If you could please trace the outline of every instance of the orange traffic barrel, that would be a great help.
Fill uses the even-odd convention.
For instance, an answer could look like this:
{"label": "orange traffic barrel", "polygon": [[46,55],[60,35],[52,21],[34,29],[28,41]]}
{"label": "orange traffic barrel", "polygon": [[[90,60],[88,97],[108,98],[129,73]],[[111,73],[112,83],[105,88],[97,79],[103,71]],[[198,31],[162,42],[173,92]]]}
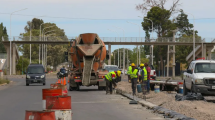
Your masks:
{"label": "orange traffic barrel", "polygon": [[63,94],[63,90],[61,89],[42,89],[42,100],[43,110],[45,110],[46,106],[46,97],[49,96],[62,96]]}
{"label": "orange traffic barrel", "polygon": [[55,111],[30,111],[26,110],[25,119],[26,120],[56,120],[55,113]]}
{"label": "orange traffic barrel", "polygon": [[46,109],[49,110],[71,110],[71,96],[47,96],[46,99]]}

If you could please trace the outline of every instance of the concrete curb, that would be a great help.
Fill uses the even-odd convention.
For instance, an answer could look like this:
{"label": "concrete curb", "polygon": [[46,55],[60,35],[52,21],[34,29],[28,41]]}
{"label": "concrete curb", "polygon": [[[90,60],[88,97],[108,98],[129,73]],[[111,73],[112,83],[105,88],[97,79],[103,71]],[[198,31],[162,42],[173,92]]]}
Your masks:
{"label": "concrete curb", "polygon": [[[158,106],[152,103],[145,101],[142,99],[135,96],[134,95],[134,100],[135,100],[139,103],[137,104],[141,104],[142,106],[146,107],[151,110],[153,110],[154,113],[163,114],[164,118],[170,118],[178,120],[197,120],[193,118],[191,118],[186,116],[171,110],[164,108],[160,106]],[[121,94],[121,95],[133,100],[133,96],[130,94],[125,93],[127,92],[120,90],[122,89],[116,89],[116,94]]]}

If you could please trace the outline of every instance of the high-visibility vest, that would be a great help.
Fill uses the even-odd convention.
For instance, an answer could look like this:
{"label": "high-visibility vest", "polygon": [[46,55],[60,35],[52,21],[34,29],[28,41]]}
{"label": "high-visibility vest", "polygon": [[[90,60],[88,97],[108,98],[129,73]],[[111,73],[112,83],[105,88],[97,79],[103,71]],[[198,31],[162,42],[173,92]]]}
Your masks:
{"label": "high-visibility vest", "polygon": [[[144,77],[143,80],[147,80],[147,71],[145,67],[143,69],[144,73]],[[142,77],[142,73],[141,71],[141,75]]]}
{"label": "high-visibility vest", "polygon": [[138,70],[136,68],[133,72],[132,69],[130,75],[131,79],[136,78],[137,78],[137,74]]}
{"label": "high-visibility vest", "polygon": [[106,76],[105,74],[105,78],[111,82],[112,80],[112,74],[116,75],[115,76],[114,80],[115,78],[116,80],[116,76],[117,77],[115,72],[113,71],[111,72],[109,72]]}
{"label": "high-visibility vest", "polygon": [[132,67],[130,65],[128,68],[127,74],[130,75],[131,71],[132,71]]}

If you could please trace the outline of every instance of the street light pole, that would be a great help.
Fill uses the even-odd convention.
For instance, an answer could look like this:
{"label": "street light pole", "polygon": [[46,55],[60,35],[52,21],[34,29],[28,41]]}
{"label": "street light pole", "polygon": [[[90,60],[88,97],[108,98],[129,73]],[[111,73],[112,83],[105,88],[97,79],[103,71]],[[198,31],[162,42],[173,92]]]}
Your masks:
{"label": "street light pole", "polygon": [[189,13],[186,13],[192,15],[193,17],[194,26],[193,27],[193,60],[195,60],[195,28],[194,30],[195,24],[195,18],[193,14]]}
{"label": "street light pole", "polygon": [[[125,49],[123,45],[123,70],[124,72],[123,72],[123,75],[125,75]],[[125,36],[124,36],[124,29],[117,27],[116,28],[121,29],[123,31],[123,40],[125,39]],[[114,26],[115,27],[115,26]]]}
{"label": "street light pole", "polygon": [[[126,21],[128,22],[126,23],[129,23],[135,25],[139,27],[139,42],[140,40],[140,26],[138,24]],[[137,46],[137,66],[138,64],[138,44]],[[139,65],[140,63],[140,50],[139,52]]]}
{"label": "street light pole", "polygon": [[10,16],[10,76],[11,74],[11,60],[12,56],[11,51],[12,42],[11,29],[11,18],[13,13],[17,12],[28,9],[26,8],[24,9],[18,10],[11,13]]}
{"label": "street light pole", "polygon": [[[118,68],[119,66],[119,44],[118,46]],[[108,29],[109,31],[117,33],[118,38],[119,36],[119,34],[115,31]]]}
{"label": "street light pole", "polygon": [[[150,62],[152,66],[153,64],[153,45],[151,45],[150,48],[150,57],[151,61]],[[152,40],[153,38],[153,31],[154,33],[153,25],[153,21],[151,19],[145,18],[143,16],[143,21],[144,21],[144,19],[151,21],[152,25]],[[142,18],[142,17],[138,16],[138,17]],[[151,52],[152,50],[152,54],[151,56]],[[150,41],[151,43],[151,40]]]}

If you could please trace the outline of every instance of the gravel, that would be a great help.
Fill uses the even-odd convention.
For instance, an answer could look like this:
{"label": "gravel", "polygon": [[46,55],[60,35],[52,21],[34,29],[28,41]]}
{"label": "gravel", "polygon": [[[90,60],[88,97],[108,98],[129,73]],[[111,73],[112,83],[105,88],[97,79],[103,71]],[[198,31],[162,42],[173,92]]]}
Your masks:
{"label": "gravel", "polygon": [[[156,105],[164,107],[164,108],[172,110],[182,114],[188,117],[190,117],[194,118],[198,120],[214,120],[215,118],[215,104],[213,103],[202,101],[186,101],[188,100],[182,101],[175,101],[175,98],[176,92],[169,93],[165,92],[156,93],[153,91],[151,91],[150,94],[146,95],[147,98],[146,101],[150,102]],[[118,82],[117,88],[121,89],[121,90],[131,94],[131,84],[127,82],[123,81],[119,83]],[[140,93],[138,93],[137,96],[141,98],[144,96]]]}

